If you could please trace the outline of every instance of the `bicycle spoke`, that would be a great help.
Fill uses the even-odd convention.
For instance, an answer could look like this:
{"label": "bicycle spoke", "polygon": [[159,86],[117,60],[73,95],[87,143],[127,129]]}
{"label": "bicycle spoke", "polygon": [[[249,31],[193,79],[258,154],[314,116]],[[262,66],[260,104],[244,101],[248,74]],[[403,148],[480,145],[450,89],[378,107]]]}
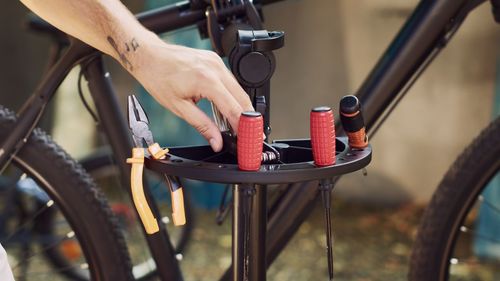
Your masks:
{"label": "bicycle spoke", "polygon": [[[484,261],[479,260],[475,258],[466,258],[462,259],[454,257],[455,258],[451,258],[449,262],[450,262],[451,265],[460,265],[464,264],[475,265],[483,265],[484,263]],[[491,262],[488,264],[498,264],[498,262]]]}
{"label": "bicycle spoke", "polygon": [[5,240],[1,242],[2,244],[7,243],[17,234],[26,227],[27,227],[30,222],[33,221],[44,212],[50,208],[54,205],[54,201],[52,200],[48,200],[44,205],[44,206],[39,209],[35,212],[31,218],[26,220],[17,227]]}
{"label": "bicycle spoke", "polygon": [[480,197],[479,195],[478,201],[481,201],[479,202],[486,204],[484,205],[488,207],[492,210],[500,214],[500,208],[496,206],[487,200],[481,195]]}
{"label": "bicycle spoke", "polygon": [[12,266],[13,271],[24,263],[28,262],[32,259],[41,254],[51,249],[56,247],[64,241],[68,239],[74,238],[75,234],[74,231],[70,231],[65,235],[51,244],[48,245],[44,247],[40,250],[28,256],[24,259],[16,264],[17,265]]}
{"label": "bicycle spoke", "polygon": [[473,235],[482,239],[485,240],[495,243],[500,243],[500,240],[493,238],[494,237],[489,237],[485,235],[479,233],[472,229],[465,226],[461,226],[460,228],[460,232],[465,233],[472,235]]}
{"label": "bicycle spoke", "polygon": [[59,273],[73,269],[89,270],[89,265],[86,263],[79,263],[81,264],[76,264],[64,267],[62,267],[48,271],[34,271],[27,273],[29,274],[17,275],[14,277],[19,278],[23,278],[27,276],[35,275],[39,276],[42,275],[51,275],[54,273]]}

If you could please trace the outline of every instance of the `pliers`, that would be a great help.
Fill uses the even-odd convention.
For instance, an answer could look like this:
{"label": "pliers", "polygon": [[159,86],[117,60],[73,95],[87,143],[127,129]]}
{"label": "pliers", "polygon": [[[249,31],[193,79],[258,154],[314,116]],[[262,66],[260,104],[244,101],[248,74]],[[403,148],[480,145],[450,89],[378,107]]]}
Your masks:
{"label": "pliers", "polygon": [[[164,159],[167,157],[168,149],[162,149],[158,143],[154,142],[153,137],[148,125],[149,121],[147,116],[139,102],[135,96],[128,96],[128,119],[129,127],[132,133],[133,141],[135,146],[132,151],[132,157],[127,159],[127,163],[132,164],[131,175],[131,186],[133,201],[145,229],[148,234],[152,234],[159,231],[158,223],[151,210],[147,202],[144,192],[143,181],[142,182],[145,152],[144,151],[144,143],[146,144],[148,153],[155,159]],[[168,185],[171,193],[172,207],[172,219],[175,225],[183,225],[186,223],[184,206],[183,189],[178,178],[164,174],[164,178]]]}

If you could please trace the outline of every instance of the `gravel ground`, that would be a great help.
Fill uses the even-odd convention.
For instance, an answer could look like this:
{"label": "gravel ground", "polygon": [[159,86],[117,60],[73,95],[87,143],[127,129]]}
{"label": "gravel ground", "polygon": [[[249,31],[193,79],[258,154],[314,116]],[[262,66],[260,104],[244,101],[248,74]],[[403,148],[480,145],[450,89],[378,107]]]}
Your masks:
{"label": "gravel ground", "polygon": [[[334,198],[332,213],[334,232],[335,281],[406,280],[408,259],[422,208],[411,204],[389,208],[368,206],[358,203],[348,202]],[[315,280],[328,280],[325,245],[324,222],[323,210],[319,204],[308,219],[302,226],[268,271],[267,278],[272,281]],[[197,210],[195,227],[193,231],[192,239],[183,257],[181,264],[186,281],[208,281],[218,280],[231,262],[231,234],[230,215],[221,227],[215,224],[215,211],[207,211]],[[30,280],[48,280],[49,276],[51,281],[67,280],[62,276],[54,273],[53,269],[44,258],[31,261]],[[130,249],[134,259],[140,259],[145,246],[139,237],[131,238],[133,245]],[[7,249],[12,255],[16,249]],[[12,258],[10,264],[17,264]],[[39,252],[41,248],[34,251]]]}
{"label": "gravel ground", "polygon": [[[393,208],[371,207],[339,200],[334,200],[333,216],[334,238],[335,280],[363,281],[368,280],[406,280],[407,266],[412,242],[415,236],[419,217],[422,211],[422,207],[411,205],[406,205]],[[278,281],[307,280],[328,280],[325,245],[323,209],[318,206],[308,220],[300,228],[298,232],[268,271],[268,280]],[[204,212],[198,214],[200,218],[194,231],[193,240],[184,256],[182,267],[187,280],[203,281],[208,280],[217,280],[224,270],[230,263],[230,252],[231,246],[230,225],[227,221],[222,227],[214,226],[214,212]]]}
{"label": "gravel ground", "polygon": [[[336,281],[349,281],[406,280],[410,251],[416,234],[418,222],[424,207],[411,204],[400,205],[396,207],[383,207],[351,202],[334,198],[332,212],[334,231],[334,264]],[[207,281],[218,280],[231,263],[231,227],[229,217],[221,227],[215,224],[215,211],[195,210],[196,219],[191,239],[181,261],[181,266],[186,281]],[[328,280],[325,245],[323,209],[318,204],[307,221],[303,223],[296,234],[268,271],[267,279],[271,281],[281,281]],[[486,259],[476,256],[471,247],[472,238],[467,232],[457,240],[457,249],[453,256],[456,261],[451,269],[453,280],[499,280],[498,266],[500,259]],[[28,280],[43,280],[60,281],[67,280],[60,274],[55,274],[54,268],[44,259],[43,249],[35,245],[28,257],[30,261]],[[141,230],[128,232],[129,249],[134,262],[143,261],[148,258],[147,247],[142,240]],[[83,258],[77,249],[64,247],[66,255],[75,257],[72,266],[79,267],[85,265]],[[16,257],[22,256],[20,247],[8,247],[7,251],[11,265],[17,265]],[[19,274],[23,267],[13,266],[15,274]],[[66,228],[61,226],[62,233],[67,233]],[[474,225],[466,219],[466,225]],[[65,242],[77,241],[69,239]],[[471,212],[472,216],[478,212]]]}

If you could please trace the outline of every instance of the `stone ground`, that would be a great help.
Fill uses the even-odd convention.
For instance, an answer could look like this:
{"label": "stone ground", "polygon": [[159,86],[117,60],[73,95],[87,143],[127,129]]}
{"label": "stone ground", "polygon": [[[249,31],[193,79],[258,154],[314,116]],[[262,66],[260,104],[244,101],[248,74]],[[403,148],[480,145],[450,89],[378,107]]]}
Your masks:
{"label": "stone ground", "polygon": [[[387,206],[363,203],[359,201],[340,199],[334,196],[332,213],[334,230],[335,281],[393,281],[406,280],[412,244],[415,238],[418,224],[424,208],[411,203]],[[266,278],[271,281],[283,281],[328,280],[325,245],[323,209],[318,204],[306,222],[302,224],[297,233],[269,269]],[[198,209],[195,213],[196,219],[190,243],[183,255],[181,266],[186,281],[208,281],[217,280],[231,263],[231,228],[229,218],[221,227],[215,224],[215,212]],[[452,267],[453,280],[479,280],[486,281],[500,280],[499,259],[483,260],[471,251],[471,236],[466,233],[457,242],[458,248],[454,255],[458,263]],[[31,262],[29,280],[40,280],[63,281],[63,276],[54,273],[53,269],[40,254],[39,257]],[[147,258],[147,250],[139,233],[129,232],[128,244],[132,259],[138,262]],[[11,255],[15,255],[11,247],[6,250]],[[42,253],[41,249],[36,249],[36,253]],[[465,224],[472,226],[472,221]],[[175,238],[175,229],[172,234]],[[76,260],[75,265],[80,264]],[[479,235],[477,237],[488,237]]]}
{"label": "stone ground", "polygon": [[[384,207],[350,202],[334,198],[332,212],[334,232],[335,281],[406,280],[407,266],[412,242],[415,236],[418,220],[424,208],[412,204]],[[318,204],[309,218],[300,228],[296,234],[268,271],[267,278],[272,281],[281,281],[328,280],[325,245],[323,208]],[[215,225],[215,211],[205,211],[197,210],[192,239],[183,257],[181,264],[186,281],[208,281],[218,280],[231,261],[230,215],[222,226]],[[52,268],[42,259],[37,259],[31,263],[31,271],[44,273],[30,276],[37,280],[45,280],[49,276],[52,281],[67,280],[58,274],[53,274]],[[145,250],[143,244],[133,237],[132,240],[136,242],[130,249],[135,258],[141,258],[137,252]]]}
{"label": "stone ground", "polygon": [[[407,266],[412,242],[415,236],[418,220],[422,212],[422,207],[409,204],[389,208],[368,206],[357,203],[351,203],[340,200],[334,200],[333,219],[335,243],[334,248],[335,270],[336,274],[335,280],[363,281],[372,280],[406,280]],[[278,281],[307,280],[327,280],[328,276],[325,250],[325,242],[322,207],[318,206],[310,217],[307,222],[302,225],[296,235],[268,271],[268,280]],[[221,227],[213,226],[215,212],[203,212],[194,231],[193,240],[184,256],[182,266],[186,276],[186,280],[216,280],[230,263],[230,249],[231,245],[230,226],[227,222]]]}

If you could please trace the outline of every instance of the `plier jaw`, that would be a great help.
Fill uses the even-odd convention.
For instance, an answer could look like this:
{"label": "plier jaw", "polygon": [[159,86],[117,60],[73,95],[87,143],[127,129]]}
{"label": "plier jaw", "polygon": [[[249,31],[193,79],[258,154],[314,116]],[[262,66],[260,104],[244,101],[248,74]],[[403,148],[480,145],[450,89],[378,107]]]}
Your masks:
{"label": "plier jaw", "polygon": [[144,141],[148,147],[154,144],[152,133],[149,128],[149,120],[145,112],[135,95],[130,95],[132,96],[128,96],[128,119],[129,127],[131,131],[135,147],[144,147]]}

